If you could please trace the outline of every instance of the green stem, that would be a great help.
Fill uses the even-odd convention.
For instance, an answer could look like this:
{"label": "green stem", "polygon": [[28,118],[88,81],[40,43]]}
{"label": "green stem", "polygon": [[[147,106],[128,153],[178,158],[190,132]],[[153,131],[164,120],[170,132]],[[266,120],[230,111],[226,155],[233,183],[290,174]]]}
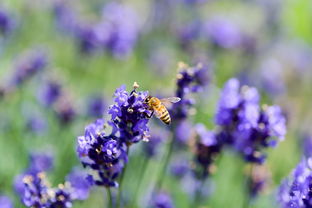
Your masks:
{"label": "green stem", "polygon": [[107,193],[108,202],[107,205],[108,208],[112,208],[113,207],[112,198],[111,189],[108,187],[106,187]]}
{"label": "green stem", "polygon": [[[117,208],[120,208],[122,197],[122,188],[123,180],[127,167],[128,162],[126,162],[124,167],[119,180],[119,186],[118,190],[117,203]],[[128,157],[129,155],[129,146],[127,146],[127,148],[126,153]]]}
{"label": "green stem", "polygon": [[249,208],[250,206],[251,197],[250,192],[251,179],[252,175],[253,168],[253,164],[250,164],[250,166],[247,174],[248,174],[245,179],[245,198],[243,204],[243,208]]}
{"label": "green stem", "polygon": [[168,147],[167,154],[165,158],[165,162],[163,164],[160,174],[158,176],[154,190],[155,191],[159,190],[160,189],[161,189],[165,176],[167,169],[167,167],[170,161],[173,150],[174,144],[174,140],[175,136],[174,135],[170,142]]}
{"label": "green stem", "polygon": [[145,175],[147,171],[147,168],[149,161],[150,158],[146,157],[144,157],[141,171],[140,171],[138,179],[139,179],[138,182],[135,192],[133,196],[133,200],[131,204],[132,206],[130,207],[135,207],[137,203],[138,200],[139,190],[141,190],[142,183],[144,178],[145,178]]}

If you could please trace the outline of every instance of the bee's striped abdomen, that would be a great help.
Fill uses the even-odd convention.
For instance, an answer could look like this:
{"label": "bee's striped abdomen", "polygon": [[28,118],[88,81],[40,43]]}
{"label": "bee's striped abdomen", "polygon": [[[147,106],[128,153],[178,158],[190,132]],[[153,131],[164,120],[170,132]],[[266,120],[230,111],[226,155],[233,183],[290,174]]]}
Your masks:
{"label": "bee's striped abdomen", "polygon": [[171,123],[171,119],[168,111],[163,105],[162,108],[160,120],[162,120],[165,124],[169,125]]}

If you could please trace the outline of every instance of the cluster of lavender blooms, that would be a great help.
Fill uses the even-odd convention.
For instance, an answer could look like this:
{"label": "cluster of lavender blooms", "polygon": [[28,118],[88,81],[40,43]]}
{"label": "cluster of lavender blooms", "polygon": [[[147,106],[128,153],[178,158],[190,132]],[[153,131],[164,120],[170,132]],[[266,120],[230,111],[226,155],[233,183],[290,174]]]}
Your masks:
{"label": "cluster of lavender blooms", "polygon": [[62,89],[62,85],[58,82],[53,80],[48,80],[40,90],[38,94],[38,99],[41,104],[46,107],[51,107],[59,119],[62,124],[67,124],[71,123],[74,119],[76,114],[74,107],[70,101],[69,97],[67,92],[66,92]]}
{"label": "cluster of lavender blooms", "polygon": [[286,208],[308,208],[312,206],[312,169],[312,162],[311,158],[306,159],[304,158],[297,166],[293,171],[290,177],[289,177],[283,181],[279,189],[278,198],[281,207]]}
{"label": "cluster of lavender blooms", "polygon": [[15,22],[12,17],[12,16],[6,9],[2,8],[0,8],[0,35],[2,36],[6,36],[11,33],[14,28],[15,24]]}
{"label": "cluster of lavender blooms", "polygon": [[123,4],[115,2],[110,3],[104,6],[102,16],[98,22],[92,24],[83,22],[82,20],[78,20],[77,16],[71,7],[62,2],[56,4],[54,7],[54,11],[57,24],[62,28],[60,29],[67,31],[69,30],[78,42],[82,52],[90,53],[99,50],[106,50],[118,58],[122,58],[128,56],[132,51],[136,43],[139,31],[138,23],[138,19],[134,11],[129,7]]}
{"label": "cluster of lavender blooms", "polygon": [[249,162],[262,164],[265,160],[266,157],[262,150],[268,147],[275,147],[279,141],[283,140],[286,133],[286,119],[280,107],[278,106],[269,106],[265,105],[261,108],[259,105],[259,95],[256,89],[248,86],[241,86],[238,80],[233,78],[226,83],[222,91],[221,96],[219,101],[215,118],[215,121],[218,126],[217,138],[223,143],[230,145],[240,153],[241,153],[245,160]]}
{"label": "cluster of lavender blooms", "polygon": [[209,19],[204,20],[202,19],[196,19],[192,21],[182,25],[176,29],[176,34],[180,43],[182,47],[190,48],[194,42],[199,41],[209,42],[212,46],[222,49],[231,50],[235,48],[246,50],[247,48],[250,52],[253,47],[250,35],[245,33],[235,22],[229,19],[224,18],[220,16],[214,16]]}
{"label": "cluster of lavender blooms", "polygon": [[47,65],[47,55],[41,50],[32,50],[24,55],[18,60],[16,65],[15,68],[15,72],[11,80],[11,87],[17,87],[22,85],[25,81],[29,79],[37,73],[43,70]]}
{"label": "cluster of lavender blooms", "polygon": [[195,161],[197,165],[194,170],[195,176],[200,179],[203,179],[207,177],[213,170],[213,164],[216,157],[220,152],[222,147],[222,143],[217,139],[217,137],[213,131],[211,131],[207,130],[205,126],[202,124],[197,124],[194,128],[194,136],[193,140],[194,144],[194,150],[193,150],[195,157]]}
{"label": "cluster of lavender blooms", "polygon": [[152,204],[151,208],[173,208],[175,207],[170,195],[168,193],[161,191],[163,192],[160,192],[156,194]]}
{"label": "cluster of lavender blooms", "polygon": [[194,99],[187,96],[191,93],[196,93],[202,90],[206,86],[207,86],[210,80],[210,68],[200,63],[194,67],[190,67],[184,63],[180,62],[178,67],[179,71],[177,75],[177,79],[176,83],[177,87],[176,91],[175,96],[181,98],[180,102],[174,104],[170,113],[174,121],[179,122],[185,120],[190,113],[191,108],[195,103]]}
{"label": "cluster of lavender blooms", "polygon": [[30,155],[30,164],[27,170],[23,174],[16,177],[15,184],[15,188],[17,192],[20,196],[22,201],[25,206],[30,207],[46,208],[63,207],[61,208],[71,207],[74,200],[85,200],[88,196],[90,187],[86,179],[86,177],[81,171],[75,170],[67,176],[67,181],[63,184],[59,184],[58,187],[51,187],[46,177],[45,172],[51,170],[53,163],[53,159],[50,155],[39,153]]}
{"label": "cluster of lavender blooms", "polygon": [[[106,123],[103,118],[97,120],[86,127],[84,136],[79,136],[77,150],[80,160],[84,167],[88,167],[92,170],[94,170],[94,174],[90,174],[88,177],[89,182],[95,185],[107,187],[118,187],[117,177],[119,176],[128,160],[127,152],[130,145],[149,138],[150,137],[149,132],[147,114],[150,114],[144,101],[148,94],[148,92],[137,91],[138,86],[135,82],[134,89],[129,93],[127,92],[125,86],[122,86],[115,91],[115,103],[109,109],[107,113],[111,115],[111,119]],[[111,132],[108,134],[104,131],[107,126],[111,126]]]}
{"label": "cluster of lavender blooms", "polygon": [[100,95],[95,95],[93,96],[88,98],[87,109],[86,115],[97,118],[101,117],[104,113],[107,107],[104,98]]}
{"label": "cluster of lavender blooms", "polygon": [[4,96],[4,95],[13,91],[17,88],[21,86],[28,80],[41,71],[47,66],[47,55],[41,50],[32,50],[24,54],[18,59],[15,67],[14,72],[10,78],[9,77],[9,82],[5,86],[1,86],[0,91],[0,95]]}

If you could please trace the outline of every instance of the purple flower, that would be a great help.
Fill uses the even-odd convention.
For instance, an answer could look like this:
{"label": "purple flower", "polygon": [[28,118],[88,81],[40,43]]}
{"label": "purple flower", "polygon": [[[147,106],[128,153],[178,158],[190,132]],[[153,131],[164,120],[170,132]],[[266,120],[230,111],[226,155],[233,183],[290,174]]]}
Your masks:
{"label": "purple flower", "polygon": [[286,133],[286,120],[279,106],[265,106],[262,110],[259,106],[259,95],[256,89],[245,86],[240,86],[238,79],[230,79],[225,85],[222,91],[219,101],[215,118],[216,124],[220,126],[218,134],[218,138],[225,143],[231,145],[239,152],[243,155],[246,160],[250,162],[261,163],[265,162],[265,156],[260,150],[270,146],[273,147],[277,144],[278,140],[283,140]]}
{"label": "purple flower", "polygon": [[36,51],[32,51],[23,56],[18,62],[16,66],[14,75],[13,76],[11,81],[12,87],[16,87],[22,85],[25,81],[29,79],[37,73],[45,68],[47,64],[47,57],[42,51],[38,50]]}
{"label": "purple flower", "polygon": [[46,208],[47,207],[51,208],[58,207],[67,208],[72,206],[72,202],[73,200],[71,191],[72,191],[70,186],[60,184],[57,188],[52,188],[47,184],[49,184],[46,178],[44,173],[41,172],[34,175],[28,175],[24,176],[23,180],[24,184],[24,191],[21,197],[23,202],[25,206],[30,207]]}
{"label": "purple flower", "polygon": [[78,137],[78,146],[77,151],[79,155],[81,161],[84,167],[88,167],[96,171],[96,175],[89,175],[89,181],[92,185],[94,184],[100,186],[109,186],[118,187],[116,180],[126,161],[127,161],[127,157],[125,149],[125,145],[116,140],[117,139],[114,135],[105,136],[104,127],[104,120],[100,119],[86,127],[85,132],[85,136]]}
{"label": "purple flower", "polygon": [[195,93],[201,91],[209,83],[210,79],[210,69],[206,66],[199,64],[194,67],[189,67],[183,63],[179,63],[180,70],[177,76],[177,82],[176,97],[181,98],[181,101],[173,105],[171,114],[174,119],[172,120],[180,120],[184,119],[188,116],[190,107],[194,106],[194,100],[185,97],[191,93]]}
{"label": "purple flower", "polygon": [[59,2],[55,3],[53,10],[55,18],[56,23],[59,29],[60,29],[66,32],[74,33],[77,29],[79,26],[79,22],[76,15],[74,11],[70,6],[65,4],[64,1],[57,1]]}
{"label": "purple flower", "polygon": [[27,175],[23,177],[24,189],[23,193],[21,196],[22,201],[26,207],[38,207],[42,208],[45,207],[49,207],[48,201],[49,199],[48,188],[46,179],[44,174],[42,173],[38,173],[34,175]]}
{"label": "purple flower", "polygon": [[308,157],[312,157],[312,138],[310,134],[304,133],[305,134],[301,135],[302,141],[303,139],[302,144],[302,149],[304,156]]}
{"label": "purple flower", "polygon": [[125,86],[122,86],[115,91],[115,104],[110,107],[108,113],[111,115],[112,125],[116,126],[118,130],[120,136],[120,140],[128,145],[132,143],[138,142],[149,137],[149,129],[147,125],[148,121],[145,115],[150,115],[150,111],[148,110],[146,105],[144,102],[147,96],[148,96],[148,92],[137,92],[134,89],[130,94],[125,90]]}
{"label": "purple flower", "polygon": [[118,185],[116,180],[128,159],[126,148],[133,143],[138,142],[149,137],[149,129],[147,125],[148,120],[146,117],[146,113],[150,113],[147,109],[146,105],[144,102],[147,96],[147,92],[136,92],[137,85],[135,82],[134,89],[130,94],[125,90],[125,86],[122,86],[115,91],[115,104],[110,107],[108,112],[111,116],[111,120],[106,123],[112,127],[112,131],[109,135],[104,132],[105,123],[103,119],[99,119],[85,128],[85,136],[78,136],[78,143],[77,152],[84,167],[88,167],[96,173],[88,175],[88,181],[93,185],[109,187],[117,187]]}
{"label": "purple flower", "polygon": [[81,51],[86,53],[90,53],[95,51],[101,47],[101,40],[98,33],[98,28],[92,25],[82,25],[77,29],[75,34],[80,46]]}
{"label": "purple flower", "polygon": [[92,117],[102,117],[106,108],[106,104],[101,96],[95,96],[89,99],[88,99],[87,114]]}
{"label": "purple flower", "polygon": [[209,39],[216,45],[223,48],[228,49],[232,49],[240,46],[242,41],[242,35],[240,30],[237,25],[230,21],[222,18],[217,17],[208,21],[204,27],[204,32]]}
{"label": "purple flower", "polygon": [[72,123],[76,116],[76,112],[74,108],[74,107],[70,101],[63,95],[62,97],[58,99],[54,109],[57,116],[61,124],[67,124]]}
{"label": "purple flower", "polygon": [[59,98],[60,97],[62,92],[61,89],[61,85],[58,83],[54,81],[48,81],[40,90],[39,95],[39,99],[42,104],[46,106],[50,106],[54,104]]}
{"label": "purple flower", "polygon": [[178,157],[174,159],[171,165],[171,168],[170,168],[172,175],[174,175],[176,177],[181,178],[187,174],[191,168],[188,159],[182,156],[178,155]]}
{"label": "purple flower", "polygon": [[29,160],[29,163],[28,168],[21,174],[15,177],[14,184],[15,191],[20,195],[24,195],[25,189],[24,183],[23,182],[23,178],[27,175],[35,176],[39,173],[41,172],[50,171],[53,167],[53,158],[51,154],[49,153],[45,153],[35,152],[29,155],[30,162]]}
{"label": "purple flower", "polygon": [[14,21],[11,16],[12,15],[8,13],[4,8],[0,8],[0,35],[6,35],[10,33],[14,28]]}
{"label": "purple flower", "polygon": [[32,153],[30,156],[30,162],[29,167],[27,173],[34,173],[45,172],[51,170],[53,167],[53,157],[51,154],[44,152],[46,153],[42,153],[36,152],[37,153]]}
{"label": "purple flower", "polygon": [[300,208],[308,208],[312,206],[312,181],[311,162],[311,158],[307,159],[303,159],[292,172],[291,176],[284,180],[281,185],[279,189],[278,198],[280,205],[284,208],[289,208],[293,207]]}
{"label": "purple flower", "polygon": [[144,143],[143,150],[146,156],[149,157],[153,157],[157,155],[162,144],[169,136],[169,132],[159,128],[153,128],[152,132],[151,130],[151,135],[147,142]]}
{"label": "purple flower", "polygon": [[118,58],[122,58],[129,55],[129,54],[133,49],[136,43],[139,31],[138,22],[138,18],[135,12],[131,8],[121,4],[115,2],[106,5],[103,10],[102,17],[105,29],[102,29],[109,31],[109,35],[105,42],[105,46],[114,56]]}
{"label": "purple flower", "polygon": [[97,137],[102,135],[103,137],[105,134],[104,130],[104,126],[105,124],[104,119],[98,119],[93,123],[89,124],[85,129],[85,135],[83,136],[79,136],[78,139],[78,144],[77,151],[79,156],[82,157],[86,156],[94,143],[96,142],[96,139]]}
{"label": "purple flower", "polygon": [[192,125],[189,121],[185,120],[184,120],[180,122],[179,122],[176,127],[175,132],[175,138],[178,143],[184,145],[182,144],[187,145],[189,141],[191,138],[192,134],[192,130],[193,126]]}
{"label": "purple flower", "polygon": [[159,192],[154,198],[152,207],[155,208],[173,208],[175,207],[171,198],[169,194],[165,192]]}
{"label": "purple flower", "polygon": [[214,132],[210,131],[207,130],[203,124],[197,124],[194,129],[195,131],[195,160],[199,167],[195,167],[195,175],[199,178],[206,178],[209,173],[210,166],[212,165],[214,161],[216,156],[220,153],[222,147],[222,143],[219,141]]}
{"label": "purple flower", "polygon": [[90,189],[90,184],[87,180],[87,175],[82,171],[75,169],[66,177],[66,181],[70,183],[71,188],[73,189],[72,193],[72,197],[73,199],[84,200],[88,198]]}
{"label": "purple flower", "polygon": [[13,208],[13,204],[10,198],[6,196],[2,195],[1,197],[0,195],[0,207],[3,208]]}
{"label": "purple flower", "polygon": [[[259,70],[260,72],[260,84],[263,89],[267,92],[274,97],[275,96],[283,94],[286,91],[285,82],[283,78],[284,69],[281,63],[277,60],[273,58],[272,58],[262,62],[262,64]],[[275,80],[279,80],[278,82]]]}
{"label": "purple flower", "polygon": [[26,123],[27,129],[31,131],[32,132],[37,133],[41,133],[45,131],[47,127],[47,123],[45,119],[41,116],[37,115],[32,115],[34,116],[29,117]]}
{"label": "purple flower", "polygon": [[181,47],[186,47],[193,42],[193,41],[198,39],[199,38],[202,25],[200,21],[197,20],[186,24],[184,24],[177,30],[180,43],[183,46]]}

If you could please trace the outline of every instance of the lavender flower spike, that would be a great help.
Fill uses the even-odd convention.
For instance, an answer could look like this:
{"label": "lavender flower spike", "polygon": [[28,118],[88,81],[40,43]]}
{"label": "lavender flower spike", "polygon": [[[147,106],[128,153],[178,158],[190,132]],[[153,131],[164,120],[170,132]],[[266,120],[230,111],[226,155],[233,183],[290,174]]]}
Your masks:
{"label": "lavender flower spike", "polygon": [[282,208],[308,208],[312,207],[312,170],[311,172],[312,157],[307,159],[303,159],[292,172],[291,176],[283,181],[280,187],[278,195],[278,200]]}
{"label": "lavender flower spike", "polygon": [[15,23],[11,16],[12,15],[8,13],[4,8],[0,8],[0,36],[3,35],[5,36],[9,34],[14,28],[14,23]]}
{"label": "lavender flower spike", "polygon": [[153,205],[152,207],[155,208],[174,208],[174,205],[172,200],[169,194],[165,192],[158,192],[154,200]]}
{"label": "lavender flower spike", "polygon": [[[122,86],[115,91],[115,104],[111,106],[108,112],[111,116],[111,120],[105,123],[103,119],[99,119],[90,124],[86,127],[84,136],[78,136],[78,143],[77,152],[84,167],[88,167],[94,171],[94,174],[90,174],[88,177],[90,184],[95,185],[109,187],[118,187],[117,178],[122,171],[128,159],[127,152],[127,146],[140,141],[149,136],[149,129],[147,125],[148,121],[146,114],[148,111],[144,101],[147,96],[147,92],[137,92],[138,85],[135,83],[133,90],[129,93],[125,90],[125,86]],[[112,126],[112,131],[108,134],[104,131],[106,126]]]}
{"label": "lavender flower spike", "polygon": [[241,153],[246,161],[256,163],[264,163],[266,155],[260,151],[268,147],[274,147],[279,141],[283,140],[286,133],[286,119],[280,107],[278,106],[264,106],[260,109],[259,102],[260,98],[256,89],[248,86],[241,86],[238,80],[233,78],[226,83],[222,91],[219,101],[215,118],[215,122],[219,127],[218,138],[226,144],[233,146],[237,151]]}

